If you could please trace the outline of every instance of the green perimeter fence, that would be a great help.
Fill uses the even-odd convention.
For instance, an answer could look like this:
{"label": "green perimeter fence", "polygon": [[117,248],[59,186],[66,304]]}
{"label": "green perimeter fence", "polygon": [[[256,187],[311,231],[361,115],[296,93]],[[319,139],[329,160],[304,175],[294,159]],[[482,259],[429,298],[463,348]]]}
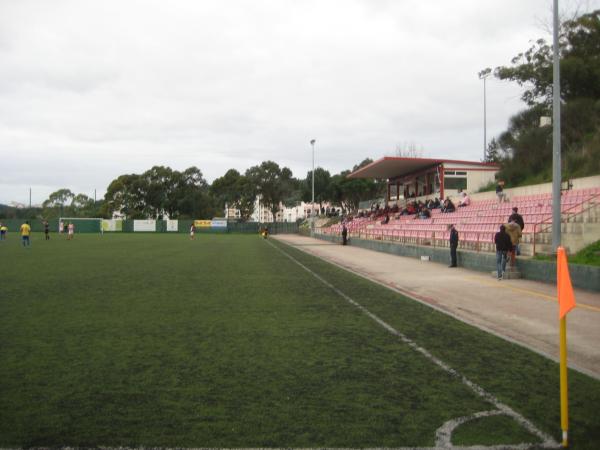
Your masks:
{"label": "green perimeter fence", "polygon": [[[258,233],[261,228],[267,226],[271,234],[286,233],[298,233],[298,224],[294,222],[283,222],[267,223],[249,222],[243,223],[229,222],[226,227],[196,227],[196,233]],[[155,230],[145,231],[147,232],[170,233],[189,233],[192,224],[195,220],[187,219],[182,220],[177,220],[177,230],[169,229],[167,220],[155,220]],[[75,225],[75,233],[100,233],[100,220],[72,219]],[[0,219],[0,223],[7,225],[9,233],[19,232],[21,226],[26,220],[14,219]],[[134,232],[134,220],[122,220],[119,226],[120,230],[110,231],[104,230],[107,232]],[[44,227],[42,220],[36,219],[28,220],[33,232],[44,232]],[[50,232],[57,232],[59,219],[50,219],[48,222]],[[70,219],[65,219],[63,225],[69,224]]]}

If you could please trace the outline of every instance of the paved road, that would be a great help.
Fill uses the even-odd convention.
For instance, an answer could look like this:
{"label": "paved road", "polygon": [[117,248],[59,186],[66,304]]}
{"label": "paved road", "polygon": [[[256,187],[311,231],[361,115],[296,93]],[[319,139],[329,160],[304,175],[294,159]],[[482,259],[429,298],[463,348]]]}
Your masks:
{"label": "paved road", "polygon": [[[429,304],[462,320],[526,346],[558,362],[558,309],[555,286],[528,280],[509,280],[497,281],[493,276],[460,268],[449,268],[441,264],[382,253],[350,246],[342,246],[298,235],[275,235],[274,238],[397,290],[422,302]],[[569,366],[600,379],[600,294],[575,289],[577,308],[568,314],[568,350]]]}

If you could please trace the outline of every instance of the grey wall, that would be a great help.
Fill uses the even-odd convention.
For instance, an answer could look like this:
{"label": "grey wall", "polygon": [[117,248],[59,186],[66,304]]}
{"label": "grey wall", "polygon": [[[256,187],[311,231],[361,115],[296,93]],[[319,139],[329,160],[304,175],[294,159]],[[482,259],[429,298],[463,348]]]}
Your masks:
{"label": "grey wall", "polygon": [[[349,240],[349,245],[367,249],[401,256],[419,258],[423,256],[429,256],[432,261],[446,264],[450,263],[449,248],[438,248],[395,243],[384,241],[360,239],[353,237]],[[556,262],[551,262],[517,258],[517,267],[524,279],[539,281],[550,283],[556,283]],[[569,270],[573,287],[600,292],[600,267],[569,264]],[[495,254],[489,253],[458,250],[458,265],[468,269],[483,272],[490,272],[496,269],[496,259]],[[332,242],[340,243],[342,239],[338,236],[315,234],[317,238]]]}

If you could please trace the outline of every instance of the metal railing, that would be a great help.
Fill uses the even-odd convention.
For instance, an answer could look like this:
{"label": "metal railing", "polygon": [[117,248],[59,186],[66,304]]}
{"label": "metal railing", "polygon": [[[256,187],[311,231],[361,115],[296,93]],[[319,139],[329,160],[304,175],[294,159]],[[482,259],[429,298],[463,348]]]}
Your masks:
{"label": "metal railing", "polygon": [[[565,221],[573,220],[572,219],[585,213],[599,205],[594,201],[600,198],[600,193],[596,194],[592,194],[591,196],[581,203],[577,203],[561,212],[561,226],[563,222],[563,217],[567,216]],[[541,221],[533,225],[533,237],[532,248],[533,256],[536,256],[536,238],[539,234],[551,232],[552,227],[552,223],[547,221],[552,219],[551,215]],[[578,212],[573,210],[581,208]],[[538,226],[541,227],[538,231]],[[545,224],[546,226],[542,228]],[[583,206],[587,204],[587,206]]]}

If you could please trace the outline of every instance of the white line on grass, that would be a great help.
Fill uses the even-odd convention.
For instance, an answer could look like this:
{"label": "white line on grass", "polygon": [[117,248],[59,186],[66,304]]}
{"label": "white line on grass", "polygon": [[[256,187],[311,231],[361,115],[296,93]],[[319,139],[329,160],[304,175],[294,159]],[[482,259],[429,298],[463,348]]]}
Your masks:
{"label": "white line on grass", "polygon": [[[280,252],[348,302],[389,332],[416,351],[420,353],[439,367],[451,375],[459,379],[476,394],[495,406],[500,414],[508,415],[515,420],[527,430],[541,439],[543,443],[531,444],[520,444],[516,446],[495,446],[479,447],[489,449],[512,448],[529,448],[534,446],[548,448],[557,448],[561,447],[552,437],[539,429],[530,421],[507,405],[503,404],[494,396],[435,356],[384,321],[319,275],[296,259],[291,255],[267,240],[267,243]],[[445,424],[436,432],[436,437],[444,435],[443,430],[449,428],[451,433],[452,429],[461,423],[478,418],[478,414],[489,414],[489,411],[475,414],[450,421]],[[450,435],[436,443],[437,448],[451,448]]]}

